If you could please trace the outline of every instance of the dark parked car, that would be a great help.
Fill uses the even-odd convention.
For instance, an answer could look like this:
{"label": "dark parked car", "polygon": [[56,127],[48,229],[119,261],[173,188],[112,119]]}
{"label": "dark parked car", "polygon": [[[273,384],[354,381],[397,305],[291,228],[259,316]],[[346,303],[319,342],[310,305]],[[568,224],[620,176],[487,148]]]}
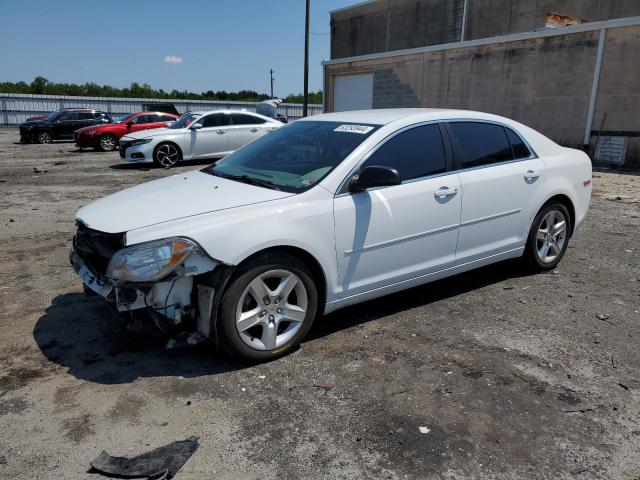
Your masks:
{"label": "dark parked car", "polygon": [[73,139],[73,133],[74,131],[87,126],[104,124],[114,122],[108,113],[93,109],[63,109],[51,113],[45,119],[37,120],[29,120],[20,125],[20,138],[21,142],[26,143],[34,142],[41,143],[50,143],[54,140],[63,139]]}

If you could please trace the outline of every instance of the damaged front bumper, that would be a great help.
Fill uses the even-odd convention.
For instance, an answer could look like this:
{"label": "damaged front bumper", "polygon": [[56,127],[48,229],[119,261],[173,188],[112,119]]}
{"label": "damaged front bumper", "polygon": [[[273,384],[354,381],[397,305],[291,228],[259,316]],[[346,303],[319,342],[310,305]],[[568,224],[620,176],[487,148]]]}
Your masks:
{"label": "damaged front bumper", "polygon": [[135,318],[132,313],[136,311],[145,312],[159,328],[176,332],[198,332],[200,338],[215,338],[215,327],[212,328],[212,314],[219,299],[222,290],[233,268],[212,259],[202,252],[189,256],[180,268],[158,281],[138,283],[112,279],[98,272],[92,263],[83,259],[74,242],[74,246],[71,250],[69,256],[71,264],[87,289],[105,298],[120,314],[131,319]]}

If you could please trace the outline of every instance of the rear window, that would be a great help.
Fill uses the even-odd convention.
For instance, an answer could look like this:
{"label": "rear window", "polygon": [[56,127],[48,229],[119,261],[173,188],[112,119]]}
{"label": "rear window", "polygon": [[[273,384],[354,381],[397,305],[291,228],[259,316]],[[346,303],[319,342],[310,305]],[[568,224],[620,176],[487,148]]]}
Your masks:
{"label": "rear window", "polygon": [[515,159],[522,159],[529,158],[533,155],[521,137],[512,130],[508,128],[505,128],[508,137],[510,141]]}
{"label": "rear window", "polygon": [[452,122],[448,124],[455,161],[463,168],[470,168],[513,160],[514,155],[504,127],[496,124],[473,122]]}

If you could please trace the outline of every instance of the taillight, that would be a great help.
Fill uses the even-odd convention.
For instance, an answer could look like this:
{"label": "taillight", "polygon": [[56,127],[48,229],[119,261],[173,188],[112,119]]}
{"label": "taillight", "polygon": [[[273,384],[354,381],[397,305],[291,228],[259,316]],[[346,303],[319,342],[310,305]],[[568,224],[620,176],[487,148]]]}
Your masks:
{"label": "taillight", "polygon": [[591,185],[592,180],[591,179],[583,181],[583,185],[585,188]]}

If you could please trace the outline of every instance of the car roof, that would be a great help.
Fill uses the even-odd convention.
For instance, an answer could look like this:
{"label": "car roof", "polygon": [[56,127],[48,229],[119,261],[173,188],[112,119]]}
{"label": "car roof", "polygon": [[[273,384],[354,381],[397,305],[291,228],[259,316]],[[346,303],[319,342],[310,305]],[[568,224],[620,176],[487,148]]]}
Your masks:
{"label": "car roof", "polygon": [[306,121],[330,121],[339,122],[360,123],[376,125],[386,125],[399,120],[407,120],[413,117],[422,121],[437,120],[451,118],[460,118],[494,120],[509,120],[502,117],[485,113],[466,110],[427,108],[400,108],[398,109],[375,109],[341,112],[322,114],[304,118],[299,120]]}
{"label": "car roof", "polygon": [[222,110],[199,111],[187,112],[189,113],[201,115],[206,115],[215,113],[236,114],[247,114],[258,117],[269,118],[255,112],[244,110],[239,110],[226,109]]}
{"label": "car roof", "polygon": [[[169,112],[153,111],[145,111],[141,112],[133,113],[133,115],[138,116],[146,114],[166,115],[175,116],[173,117],[178,117],[180,116]],[[191,112],[189,113],[193,113],[195,112]]]}

